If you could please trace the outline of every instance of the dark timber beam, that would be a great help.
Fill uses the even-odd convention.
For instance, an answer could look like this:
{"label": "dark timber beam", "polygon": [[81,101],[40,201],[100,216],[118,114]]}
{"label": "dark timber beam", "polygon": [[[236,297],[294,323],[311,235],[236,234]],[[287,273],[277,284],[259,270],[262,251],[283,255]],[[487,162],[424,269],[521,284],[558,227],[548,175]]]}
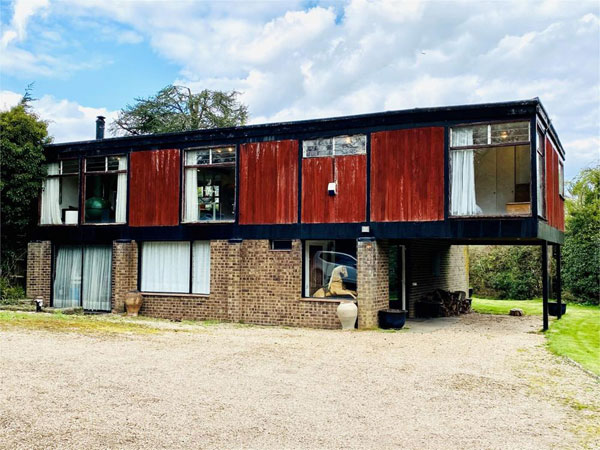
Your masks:
{"label": "dark timber beam", "polygon": [[544,241],[541,246],[542,256],[542,277],[543,299],[543,331],[548,330],[548,299],[549,291],[548,268],[548,245],[547,241]]}
{"label": "dark timber beam", "polygon": [[562,292],[561,269],[561,245],[555,245],[556,255],[556,296],[558,311],[557,319],[560,319],[562,315]]}

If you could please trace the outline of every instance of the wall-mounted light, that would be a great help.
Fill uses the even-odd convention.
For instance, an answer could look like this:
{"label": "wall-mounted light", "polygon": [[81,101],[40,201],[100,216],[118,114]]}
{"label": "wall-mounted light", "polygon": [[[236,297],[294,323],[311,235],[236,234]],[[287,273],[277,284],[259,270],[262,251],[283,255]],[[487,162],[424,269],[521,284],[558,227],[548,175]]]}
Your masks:
{"label": "wall-mounted light", "polygon": [[331,196],[335,196],[337,193],[337,182],[331,182],[329,183],[328,184],[328,194]]}

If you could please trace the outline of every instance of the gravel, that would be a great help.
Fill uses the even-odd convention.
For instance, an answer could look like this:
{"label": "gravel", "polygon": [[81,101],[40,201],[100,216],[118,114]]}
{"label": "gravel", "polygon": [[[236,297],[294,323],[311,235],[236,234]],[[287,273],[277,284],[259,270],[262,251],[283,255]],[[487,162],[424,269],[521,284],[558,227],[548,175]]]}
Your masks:
{"label": "gravel", "polygon": [[244,326],[229,324],[166,330],[156,335],[123,334],[97,336],[63,332],[34,331],[12,328],[0,332],[0,448],[29,448],[251,448],[262,449],[311,448],[504,449],[593,448],[598,431],[600,400],[598,380],[546,350],[539,317],[511,317],[470,314],[454,321],[408,322],[409,329],[400,332],[362,331],[351,332]]}

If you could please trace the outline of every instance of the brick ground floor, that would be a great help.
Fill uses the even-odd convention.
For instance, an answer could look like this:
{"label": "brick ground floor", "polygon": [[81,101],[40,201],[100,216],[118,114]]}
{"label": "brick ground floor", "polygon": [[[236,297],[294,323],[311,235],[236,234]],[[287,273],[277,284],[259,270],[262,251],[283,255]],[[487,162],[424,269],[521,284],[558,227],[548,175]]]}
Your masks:
{"label": "brick ground floor", "polygon": [[[241,241],[213,240],[202,244],[204,271],[202,278],[203,287],[195,290],[195,246],[190,242],[189,264],[185,266],[189,271],[189,292],[151,292],[144,289],[141,272],[150,259],[150,251],[144,256],[144,244],[133,241],[114,241],[110,246],[104,245],[106,255],[110,255],[110,263],[106,265],[106,277],[107,308],[116,313],[124,312],[124,295],[131,290],[141,289],[144,301],[140,314],[176,320],[201,320],[210,319],[257,324],[339,329],[340,324],[335,312],[342,298],[334,296],[321,297],[313,295],[314,268],[312,262],[316,258],[329,268],[339,263],[327,261],[331,254],[340,254],[349,268],[345,273],[346,280],[353,284],[346,299],[355,296],[358,307],[358,328],[377,327],[377,311],[388,307],[390,288],[398,287],[410,315],[414,315],[414,303],[425,293],[436,288],[468,291],[468,258],[466,247],[438,241],[391,241],[360,239],[355,241],[288,241],[278,244],[268,240],[245,240]],[[28,297],[42,297],[46,306],[55,306],[57,266],[64,272],[64,258],[57,264],[57,257],[62,245],[48,241],[38,241],[29,243],[27,283]],[[95,286],[85,279],[91,267],[84,249],[79,263],[73,265],[76,281],[68,286],[83,286],[83,296],[87,295],[85,286]],[[322,271],[318,273],[319,280],[326,278]],[[167,265],[165,270],[178,270]]]}

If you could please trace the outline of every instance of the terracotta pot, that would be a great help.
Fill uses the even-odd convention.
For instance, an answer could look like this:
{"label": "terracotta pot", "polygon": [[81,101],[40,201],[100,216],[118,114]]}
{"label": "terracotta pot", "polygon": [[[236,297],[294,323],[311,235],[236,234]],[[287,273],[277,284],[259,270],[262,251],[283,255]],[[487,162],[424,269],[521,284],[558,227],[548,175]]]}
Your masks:
{"label": "terracotta pot", "polygon": [[142,305],[143,299],[142,294],[138,291],[129,291],[125,296],[124,302],[126,307],[128,317],[129,316],[137,316],[140,309]]}
{"label": "terracotta pot", "polygon": [[342,330],[350,330],[354,329],[358,313],[358,309],[355,303],[351,301],[341,301],[337,309],[337,315],[342,325]]}

